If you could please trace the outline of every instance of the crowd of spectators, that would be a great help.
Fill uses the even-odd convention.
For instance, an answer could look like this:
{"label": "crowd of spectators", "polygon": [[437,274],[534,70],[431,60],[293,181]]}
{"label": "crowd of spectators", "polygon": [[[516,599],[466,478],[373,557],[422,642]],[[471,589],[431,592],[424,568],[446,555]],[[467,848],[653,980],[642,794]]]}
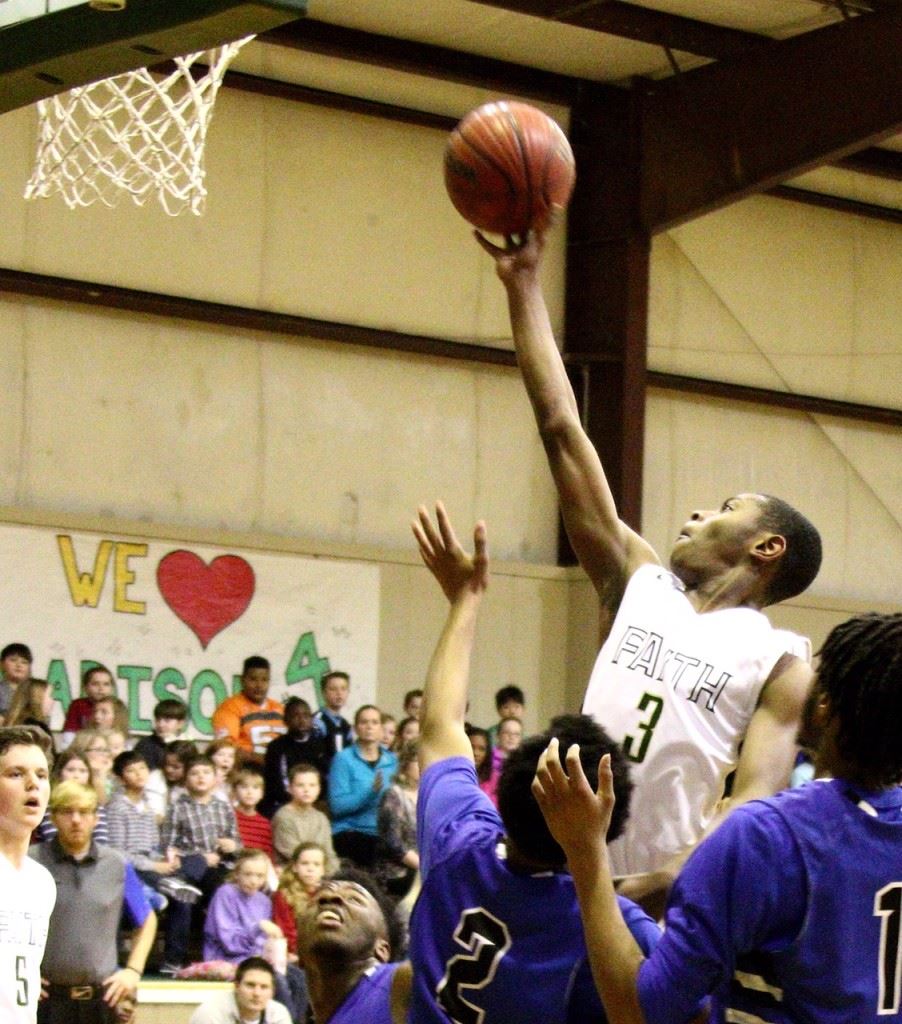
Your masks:
{"label": "crowd of spectators", "polygon": [[[186,740],[187,707],[177,699],[162,699],[154,709],[152,734],[130,737],[127,706],[116,696],[113,675],[99,664],[84,673],[81,695],[70,703],[61,733],[51,733],[52,690],[47,681],[31,677],[32,654],[25,644],[9,644],[0,654],[0,716],[6,725],[28,725],[48,737],[54,750],[51,805],[33,836],[32,854],[53,870],[63,864],[91,864],[96,875],[115,874],[123,897],[104,911],[116,917],[131,975],[147,969],[169,976],[235,979],[237,992],[243,991],[235,972],[241,962],[261,957],[274,967],[273,993],[295,1022],[306,1020],[308,997],[304,974],[298,969],[298,921],[327,880],[343,870],[365,870],[404,922],[403,899],[415,895],[418,866],[416,815],[418,782],[417,741],[423,691],[408,691],[398,717],[368,703],[357,708],[350,719],[345,716],[352,685],[346,672],[330,672],[321,682],[322,706],[314,710],[306,700],[292,696],[283,705],[269,696],[270,667],[259,655],[244,660],[240,692],[222,702],[213,714],[213,740]],[[493,798],[502,761],[519,741],[524,702],[521,690],[506,686],[497,695],[498,722],[490,729],[469,728],[483,786]],[[68,962],[63,939],[54,948],[55,993],[62,999],[77,983],[96,985],[109,974],[112,953],[106,944],[89,979],[82,964]],[[135,990],[124,991],[118,1020],[126,1020]]]}

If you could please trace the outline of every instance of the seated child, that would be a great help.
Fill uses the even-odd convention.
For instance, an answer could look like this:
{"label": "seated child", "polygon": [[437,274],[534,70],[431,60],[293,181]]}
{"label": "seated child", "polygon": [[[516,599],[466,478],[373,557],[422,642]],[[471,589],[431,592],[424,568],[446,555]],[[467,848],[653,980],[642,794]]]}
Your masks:
{"label": "seated child", "polygon": [[101,697],[94,702],[89,719],[88,726],[101,731],[118,730],[127,736],[129,731],[129,714],[127,705],[112,693]]}
{"label": "seated child", "polygon": [[[162,849],[159,827],[155,812],[145,798],[144,792],[149,774],[148,766],[142,755],[135,751],[124,751],[114,759],[113,772],[120,782],[120,788],[111,798],[106,808],[107,825],[110,845],[120,850],[132,864],[143,883],[155,893],[160,893],[180,902],[193,903],[201,896],[200,890],[179,878],[180,858],[174,850],[167,856]],[[148,894],[151,903],[158,909],[161,903]]]}
{"label": "seated child", "polygon": [[289,773],[296,764],[302,763],[309,764],[318,769],[322,775],[327,766],[326,743],[313,727],[313,719],[309,702],[298,697],[291,697],[285,702],[283,716],[286,732],[271,741],[265,751],[263,767],[265,782],[265,796],[260,808],[261,812],[271,818],[277,810],[289,801],[288,791]]}
{"label": "seated child", "polygon": [[60,746],[67,747],[77,732],[89,725],[95,702],[103,697],[115,695],[115,684],[111,673],[105,666],[96,665],[84,672],[82,679],[82,692],[84,696],[76,698],[69,706],[64,723]]}
{"label": "seated child", "polygon": [[113,791],[115,782],[112,772],[113,755],[108,736],[104,731],[90,727],[85,727],[76,733],[70,748],[83,754],[89,766],[91,775],[91,785],[97,793],[99,805],[105,805]]}
{"label": "seated child", "polygon": [[[215,892],[208,908],[204,930],[203,956],[206,961],[224,961],[237,963],[249,956],[263,955],[268,939],[283,939],[282,930],[272,921],[272,899],[264,892],[270,861],[260,850],[242,850],[237,856],[234,869],[225,883]],[[294,1020],[301,1019],[298,1003],[303,992],[303,1010],[306,1011],[306,988],[301,971],[292,965],[286,965],[285,970],[276,972],[276,998],[287,1006]]]}
{"label": "seated child", "polygon": [[388,749],[392,750],[397,735],[398,723],[394,716],[386,712],[382,712],[381,718],[382,730],[382,745]]}
{"label": "seated child", "polygon": [[[55,759],[50,778],[52,787],[63,781],[74,781],[85,786],[92,786],[92,774],[86,755],[71,746]],[[108,845],[109,839],[105,806],[98,804],[96,812],[96,822],[92,834],[94,841],[102,845]],[[51,819],[48,808],[41,823],[34,831],[31,842],[35,843],[49,841],[57,834],[58,829]]]}
{"label": "seated child", "polygon": [[191,740],[175,740],[169,746],[164,755],[162,768],[151,771],[145,791],[147,797],[161,821],[170,805],[180,796],[185,793],[184,781],[188,763],[198,756],[199,750]]}
{"label": "seated child", "polygon": [[523,690],[515,685],[507,685],[499,689],[495,695],[495,702],[498,720],[488,731],[493,746],[498,747],[498,736],[501,724],[506,719],[513,718],[522,721],[525,710],[525,696]]}
{"label": "seated child", "polygon": [[[188,764],[185,778],[186,792],[170,805],[161,830],[162,847],[168,851],[171,847],[181,856],[181,876],[201,889],[205,897],[209,898],[232,866],[240,843],[234,810],[224,801],[215,798],[216,772],[212,760],[200,754]],[[186,955],[189,936],[187,929],[180,933],[167,934],[167,947],[164,958],[167,973],[182,966]]]}
{"label": "seated child", "polygon": [[162,768],[165,754],[170,744],[177,739],[184,727],[187,717],[187,706],[179,699],[167,698],[157,703],[153,711],[154,720],[153,733],[138,740],[134,748],[144,756],[151,771]]}
{"label": "seated child", "polygon": [[278,811],[272,820],[274,848],[283,863],[289,860],[300,842],[317,842],[326,852],[326,871],[331,874],[337,866],[337,859],[333,847],[330,821],[326,815],[314,806],[320,794],[321,785],[320,772],[311,765],[302,763],[294,766],[290,772],[288,792],[291,801]]}
{"label": "seated child", "polygon": [[264,892],[268,871],[268,858],[259,850],[242,850],[236,855],[235,864],[226,881],[213,894],[206,915],[203,952],[204,959],[237,962],[250,955],[262,955],[267,938],[283,938],[282,930],[272,921],[272,899]]}
{"label": "seated child", "polygon": [[213,796],[232,804],[232,779],[238,757],[238,745],[229,737],[222,737],[211,742],[205,750],[205,755],[211,759],[216,770],[217,780],[217,785]]}
{"label": "seated child", "polygon": [[264,778],[258,767],[248,764],[237,770],[233,787],[235,796],[234,805],[241,843],[244,848],[262,850],[271,861],[273,857],[273,840],[271,822],[256,810],[264,794]]}
{"label": "seated child", "polygon": [[320,888],[325,877],[326,851],[317,842],[305,842],[298,845],[289,861],[281,872],[278,888],[273,897],[273,920],[281,929],[287,941],[289,958],[293,963],[297,958],[297,918],[304,913],[311,899]]}

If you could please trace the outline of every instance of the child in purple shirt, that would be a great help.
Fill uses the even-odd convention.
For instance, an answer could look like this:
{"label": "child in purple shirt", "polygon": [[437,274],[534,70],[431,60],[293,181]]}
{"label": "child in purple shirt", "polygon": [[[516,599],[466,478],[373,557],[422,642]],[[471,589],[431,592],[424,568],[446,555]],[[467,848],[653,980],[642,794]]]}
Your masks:
{"label": "child in purple shirt", "polygon": [[217,889],[208,908],[204,930],[203,956],[207,960],[222,960],[236,963],[250,956],[262,954],[267,937],[281,938],[282,931],[272,920],[272,900],[263,890],[267,880],[269,867],[268,859],[262,851],[247,848],[239,853],[230,879]]}
{"label": "child in purple shirt", "polygon": [[[238,963],[250,956],[262,955],[268,938],[284,938],[281,929],[272,920],[272,899],[264,891],[270,868],[269,858],[261,850],[245,849],[238,853],[235,866],[227,881],[216,890],[208,908],[204,929],[203,955],[205,960],[217,960]],[[303,1020],[306,1012],[307,994],[303,973],[290,963],[282,974],[280,966],[275,976],[276,998],[288,1007],[293,1020]]]}

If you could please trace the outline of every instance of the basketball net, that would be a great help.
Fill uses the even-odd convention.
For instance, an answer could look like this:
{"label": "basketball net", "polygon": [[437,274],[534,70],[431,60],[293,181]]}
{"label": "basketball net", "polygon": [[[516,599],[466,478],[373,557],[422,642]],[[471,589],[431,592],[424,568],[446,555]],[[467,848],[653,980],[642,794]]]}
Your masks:
{"label": "basketball net", "polygon": [[24,193],[27,200],[59,193],[70,208],[85,207],[99,201],[112,208],[125,193],[141,206],[154,194],[169,215],[175,216],[188,210],[199,216],[203,211],[206,195],[204,161],[204,146],[215,99],[228,65],[249,38],[175,59],[173,72],[163,74],[143,68],[75,89],[38,102],[39,134],[35,168]]}

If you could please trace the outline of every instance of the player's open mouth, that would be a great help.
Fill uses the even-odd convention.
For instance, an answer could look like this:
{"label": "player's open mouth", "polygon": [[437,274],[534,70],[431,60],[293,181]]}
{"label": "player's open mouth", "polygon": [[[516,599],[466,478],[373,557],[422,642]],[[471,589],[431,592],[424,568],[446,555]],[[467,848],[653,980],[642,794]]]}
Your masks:
{"label": "player's open mouth", "polygon": [[337,925],[342,925],[342,918],[336,910],[329,908],[318,911],[316,919],[318,924]]}

